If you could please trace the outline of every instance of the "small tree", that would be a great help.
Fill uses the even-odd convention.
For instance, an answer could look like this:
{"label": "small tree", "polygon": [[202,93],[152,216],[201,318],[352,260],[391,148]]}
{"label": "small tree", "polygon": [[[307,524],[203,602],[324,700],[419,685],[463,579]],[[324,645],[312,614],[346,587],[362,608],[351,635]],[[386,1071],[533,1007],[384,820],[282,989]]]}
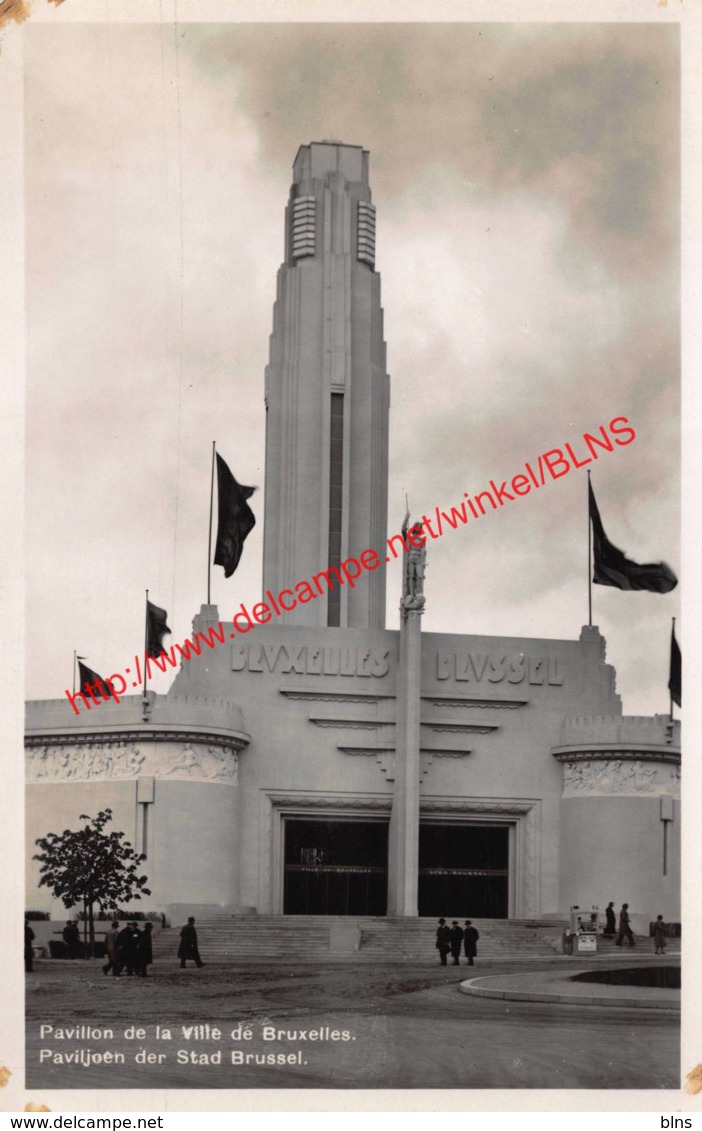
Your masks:
{"label": "small tree", "polygon": [[111,809],[106,809],[93,818],[81,814],[80,820],[89,822],[79,831],[66,830],[61,834],[51,833],[35,842],[42,851],[33,857],[41,863],[39,886],[46,885],[51,889],[55,898],[61,899],[67,908],[82,904],[89,940],[88,953],[94,954],[94,907],[96,903],[102,908],[112,908],[123,902],[129,902],[151,894],[146,885],[147,877],[136,873],[146,857],[136,853],[131,845],[124,840],[125,833],[114,831],[108,834],[102,831],[113,817]]}

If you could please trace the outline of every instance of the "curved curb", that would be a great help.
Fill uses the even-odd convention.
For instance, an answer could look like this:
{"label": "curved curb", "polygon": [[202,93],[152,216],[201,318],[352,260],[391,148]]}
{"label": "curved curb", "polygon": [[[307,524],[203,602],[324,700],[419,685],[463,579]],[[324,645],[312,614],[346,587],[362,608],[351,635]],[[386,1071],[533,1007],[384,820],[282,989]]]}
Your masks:
{"label": "curved curb", "polygon": [[[460,983],[458,988],[461,993],[478,997],[513,1001],[540,1002],[587,1006],[641,1008],[680,1012],[681,1007],[680,1002],[646,999],[638,997],[626,998],[603,995],[598,996],[550,992],[543,990],[527,991],[478,986],[478,983],[489,980],[494,981],[497,976],[470,979]],[[506,981],[510,978],[523,977],[523,975],[504,975],[498,976],[500,981]]]}

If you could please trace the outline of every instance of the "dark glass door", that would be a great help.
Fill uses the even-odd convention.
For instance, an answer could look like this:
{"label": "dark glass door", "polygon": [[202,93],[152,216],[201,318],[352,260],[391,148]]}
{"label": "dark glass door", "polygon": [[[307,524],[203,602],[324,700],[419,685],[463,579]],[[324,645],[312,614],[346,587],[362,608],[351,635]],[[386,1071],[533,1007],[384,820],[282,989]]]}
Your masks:
{"label": "dark glass door", "polygon": [[444,824],[422,824],[420,828],[419,847],[419,916],[454,918],[462,922],[467,918],[508,918],[508,885],[509,831],[507,826]]}
{"label": "dark glass door", "polygon": [[382,916],[387,912],[387,882],[388,826],[387,822],[355,821],[318,821],[287,819],[285,824],[284,914]]}

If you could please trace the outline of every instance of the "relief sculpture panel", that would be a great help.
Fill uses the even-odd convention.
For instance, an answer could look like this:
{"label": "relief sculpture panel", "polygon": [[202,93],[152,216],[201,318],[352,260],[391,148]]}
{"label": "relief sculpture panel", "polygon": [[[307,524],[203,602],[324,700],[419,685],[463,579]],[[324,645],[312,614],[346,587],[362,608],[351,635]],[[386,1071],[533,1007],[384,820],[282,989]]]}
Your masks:
{"label": "relief sculpture panel", "polygon": [[97,781],[131,779],[143,775],[151,775],[159,779],[180,780],[234,784],[238,781],[238,755],[232,748],[194,743],[145,743],[142,749],[135,743],[114,741],[58,746],[49,744],[29,747],[26,752],[26,780],[32,783],[70,781]]}
{"label": "relief sculpture panel", "polygon": [[621,795],[659,795],[680,796],[680,767],[661,762],[656,763],[618,759],[565,762],[563,768],[563,797],[590,795],[594,796]]}

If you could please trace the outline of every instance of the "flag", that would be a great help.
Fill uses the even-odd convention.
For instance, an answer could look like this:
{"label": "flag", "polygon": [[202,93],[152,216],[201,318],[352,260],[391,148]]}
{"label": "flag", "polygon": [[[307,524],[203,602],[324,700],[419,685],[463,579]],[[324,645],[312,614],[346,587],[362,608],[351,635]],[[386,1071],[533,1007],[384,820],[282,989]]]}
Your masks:
{"label": "flag", "polygon": [[681,652],[675,636],[675,627],[673,622],[671,635],[670,656],[670,670],[668,686],[671,698],[680,708],[681,706]]}
{"label": "flag", "polygon": [[146,655],[155,659],[159,657],[163,651],[163,637],[171,632],[167,624],[167,612],[155,605],[147,599],[146,618]]}
{"label": "flag", "polygon": [[625,554],[611,543],[605,534],[592,487],[588,481],[589,497],[589,514],[592,525],[594,558],[592,579],[594,583],[613,587],[626,591],[649,591],[663,594],[671,591],[677,584],[677,577],[665,562],[643,564],[639,564],[628,559]]}
{"label": "flag", "polygon": [[100,676],[81,661],[82,657],[76,657],[78,661],[79,673],[79,693],[84,693],[86,689],[86,684],[95,687],[97,682],[97,694],[104,698],[114,698],[108,684]]}
{"label": "flag", "polygon": [[223,566],[226,578],[230,577],[238,566],[242,553],[244,541],[255,525],[256,519],[247,502],[256,488],[240,485],[220,455],[216,452],[217,464],[218,498],[218,528],[214,559],[214,564]]}

